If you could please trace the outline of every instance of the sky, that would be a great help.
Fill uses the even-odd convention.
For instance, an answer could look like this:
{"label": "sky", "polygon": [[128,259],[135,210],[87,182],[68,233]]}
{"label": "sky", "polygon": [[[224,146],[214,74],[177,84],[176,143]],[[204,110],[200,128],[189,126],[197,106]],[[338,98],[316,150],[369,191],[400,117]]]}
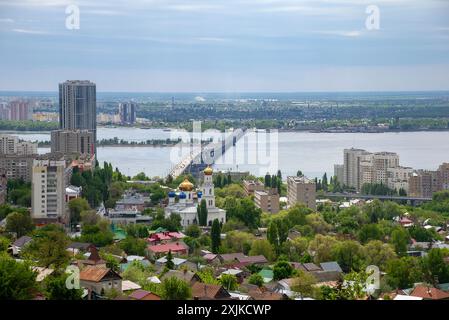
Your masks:
{"label": "sky", "polygon": [[[68,79],[86,79],[96,82],[98,91],[137,92],[301,92],[324,91],[406,91],[449,90],[449,0],[89,0],[0,0],[0,90],[41,91],[57,91],[58,83]],[[75,4],[81,13],[79,29],[66,29],[66,7]],[[379,30],[366,29],[366,21],[370,14],[365,11],[372,4],[379,9]]]}

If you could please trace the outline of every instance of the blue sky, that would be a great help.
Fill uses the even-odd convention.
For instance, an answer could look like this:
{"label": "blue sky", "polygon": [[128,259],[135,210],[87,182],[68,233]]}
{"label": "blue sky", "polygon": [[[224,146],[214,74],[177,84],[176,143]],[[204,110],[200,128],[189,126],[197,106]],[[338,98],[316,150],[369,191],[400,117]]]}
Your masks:
{"label": "blue sky", "polygon": [[[139,0],[0,0],[0,90],[57,90],[57,83],[67,79],[88,79],[96,82],[99,91],[193,91],[197,92],[230,91],[364,91],[449,90],[449,1],[445,0]],[[80,7],[80,30],[68,30],[65,26],[65,7],[74,3]],[[367,30],[365,26],[367,5],[377,5],[380,10],[380,30]]]}

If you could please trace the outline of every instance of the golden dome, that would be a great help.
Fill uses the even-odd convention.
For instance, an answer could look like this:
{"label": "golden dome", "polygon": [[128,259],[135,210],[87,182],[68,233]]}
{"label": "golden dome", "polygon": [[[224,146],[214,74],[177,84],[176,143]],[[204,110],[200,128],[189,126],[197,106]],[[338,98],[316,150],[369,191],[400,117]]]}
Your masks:
{"label": "golden dome", "polygon": [[188,179],[186,176],[184,180],[179,186],[179,189],[182,191],[192,191],[194,186]]}
{"label": "golden dome", "polygon": [[209,166],[208,165],[206,169],[205,167],[204,174],[207,175],[212,175],[213,171],[213,169]]}

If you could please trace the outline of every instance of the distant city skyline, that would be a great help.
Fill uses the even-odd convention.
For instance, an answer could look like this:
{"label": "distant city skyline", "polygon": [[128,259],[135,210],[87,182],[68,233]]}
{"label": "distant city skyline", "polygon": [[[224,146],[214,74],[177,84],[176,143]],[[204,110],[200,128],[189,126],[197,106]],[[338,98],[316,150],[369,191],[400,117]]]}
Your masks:
{"label": "distant city skyline", "polygon": [[[221,0],[214,1],[196,0],[157,0],[147,1],[99,0],[94,2],[61,0],[0,0],[0,68],[3,72],[0,81],[0,90],[37,91],[56,91],[58,83],[70,79],[87,79],[96,83],[98,92],[347,92],[370,91],[422,91],[449,90],[449,1],[435,0]],[[66,16],[65,9],[69,4],[78,4],[80,11],[80,30],[67,30],[65,24]],[[368,5],[377,5],[380,10],[380,30],[368,30],[365,26]]]}

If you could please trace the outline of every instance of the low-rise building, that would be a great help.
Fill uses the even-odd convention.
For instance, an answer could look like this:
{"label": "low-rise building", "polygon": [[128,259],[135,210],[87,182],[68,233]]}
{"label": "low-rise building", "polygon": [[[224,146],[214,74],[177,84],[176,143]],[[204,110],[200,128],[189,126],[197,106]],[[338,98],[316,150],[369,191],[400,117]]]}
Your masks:
{"label": "low-rise building", "polygon": [[106,268],[95,266],[88,266],[81,270],[80,275],[80,285],[85,288],[90,292],[94,292],[97,294],[102,295],[106,292],[113,289],[121,293],[122,291],[122,277],[117,273],[110,268]]}
{"label": "low-rise building", "polygon": [[263,191],[255,191],[254,194],[254,204],[264,212],[274,213],[278,213],[279,211],[279,195],[275,189],[269,189],[271,190]]}
{"label": "low-rise building", "polygon": [[257,180],[243,180],[243,185],[245,192],[247,196],[254,195],[254,192],[257,191],[262,191],[265,189],[264,185],[261,181]]}

